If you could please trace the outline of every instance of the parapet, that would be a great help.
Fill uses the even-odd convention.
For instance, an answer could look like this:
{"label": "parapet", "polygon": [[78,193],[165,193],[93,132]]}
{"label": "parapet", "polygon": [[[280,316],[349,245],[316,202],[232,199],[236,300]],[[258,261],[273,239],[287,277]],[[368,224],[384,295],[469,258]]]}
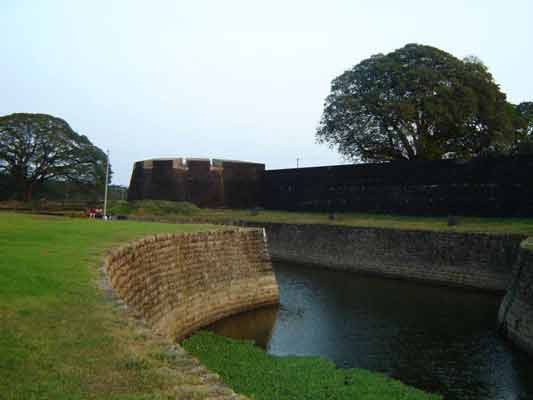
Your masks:
{"label": "parapet", "polygon": [[251,166],[265,169],[264,168],[264,164],[254,162],[238,160],[215,159],[191,157],[183,158],[185,157],[163,157],[159,158],[153,158],[135,162],[133,167],[138,166],[144,169],[153,169],[155,164],[164,165],[170,167],[170,166],[174,169],[189,169],[190,166],[204,165],[208,164],[211,170],[213,168],[218,169],[223,168],[226,166],[237,166],[242,167]]}

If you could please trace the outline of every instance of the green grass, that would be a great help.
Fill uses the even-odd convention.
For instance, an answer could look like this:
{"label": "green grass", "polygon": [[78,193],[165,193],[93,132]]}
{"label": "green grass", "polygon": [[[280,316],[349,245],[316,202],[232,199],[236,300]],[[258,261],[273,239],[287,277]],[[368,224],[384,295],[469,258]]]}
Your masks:
{"label": "green grass", "polygon": [[203,230],[209,227],[200,225],[178,225],[62,218],[0,213],[0,399],[141,399],[158,398],[172,391],[173,380],[156,373],[161,363],[156,359],[145,357],[144,352],[154,352],[157,345],[138,333],[113,303],[105,299],[101,291],[97,288],[98,268],[103,252],[114,244],[155,232]]}
{"label": "green grass", "polygon": [[449,227],[447,217],[406,216],[360,213],[335,213],[335,219],[330,219],[328,213],[312,212],[298,212],[263,210],[211,209],[201,209],[189,203],[146,200],[129,203],[125,202],[113,202],[111,208],[117,214],[124,214],[145,217],[155,216],[170,221],[191,220],[203,220],[217,222],[233,220],[241,220],[253,222],[270,222],[308,224],[324,224],[416,230],[423,230],[453,232],[474,232],[504,234],[519,234],[527,236],[533,236],[533,218],[508,218],[458,217],[459,225]]}
{"label": "green grass", "polygon": [[256,213],[249,210],[223,210],[201,209],[196,215],[207,219],[218,220],[237,219],[256,222],[272,222],[314,224],[326,224],[368,227],[378,227],[400,229],[464,232],[479,232],[505,234],[509,233],[533,236],[533,218],[492,218],[470,217],[458,217],[459,224],[455,226],[448,226],[446,217],[401,216],[393,215],[353,213],[337,213],[334,220],[329,219],[328,213],[312,213],[262,210]]}
{"label": "green grass", "polygon": [[116,215],[136,215],[140,216],[147,215],[153,215],[157,216],[168,215],[175,215],[190,216],[197,215],[200,210],[197,206],[191,203],[187,202],[157,201],[150,200],[128,202],[126,201],[115,201],[110,203],[109,212]]}
{"label": "green grass", "polygon": [[234,390],[257,400],[387,400],[397,399],[422,400],[440,399],[440,396],[428,394],[380,374],[358,369],[337,369],[333,363],[325,359],[317,357],[272,357],[248,341],[239,341],[215,335],[211,332],[201,331],[182,342],[183,347],[196,357],[211,370],[217,372]]}

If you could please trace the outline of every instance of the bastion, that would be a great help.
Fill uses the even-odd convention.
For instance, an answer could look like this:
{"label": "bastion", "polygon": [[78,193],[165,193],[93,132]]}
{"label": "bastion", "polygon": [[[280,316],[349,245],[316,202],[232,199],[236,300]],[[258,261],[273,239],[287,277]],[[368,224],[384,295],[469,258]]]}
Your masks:
{"label": "bastion", "polygon": [[262,183],[265,168],[265,164],[241,161],[200,158],[156,158],[135,162],[128,192],[128,201],[153,199],[154,200],[185,201],[193,203],[201,207],[219,207],[246,208],[254,206],[260,203]]}

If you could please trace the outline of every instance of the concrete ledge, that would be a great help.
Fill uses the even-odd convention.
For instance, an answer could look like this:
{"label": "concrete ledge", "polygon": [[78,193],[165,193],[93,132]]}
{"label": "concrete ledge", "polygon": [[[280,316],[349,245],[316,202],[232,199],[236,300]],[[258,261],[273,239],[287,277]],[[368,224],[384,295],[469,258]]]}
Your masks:
{"label": "concrete ledge", "polygon": [[278,303],[278,289],[263,231],[256,229],[228,229],[208,232],[165,234],[152,235],[114,250],[105,257],[104,266],[110,285],[127,304],[142,315],[157,332],[169,337],[180,339],[197,329],[229,315],[266,305]]}

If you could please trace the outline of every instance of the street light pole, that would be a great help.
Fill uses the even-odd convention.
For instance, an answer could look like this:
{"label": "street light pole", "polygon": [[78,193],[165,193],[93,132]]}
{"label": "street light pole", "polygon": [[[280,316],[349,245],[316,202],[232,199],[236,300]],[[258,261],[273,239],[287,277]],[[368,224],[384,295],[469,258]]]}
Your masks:
{"label": "street light pole", "polygon": [[103,216],[104,220],[107,220],[107,206],[108,190],[109,170],[109,150],[107,150],[106,169],[105,187],[104,202],[104,209]]}

